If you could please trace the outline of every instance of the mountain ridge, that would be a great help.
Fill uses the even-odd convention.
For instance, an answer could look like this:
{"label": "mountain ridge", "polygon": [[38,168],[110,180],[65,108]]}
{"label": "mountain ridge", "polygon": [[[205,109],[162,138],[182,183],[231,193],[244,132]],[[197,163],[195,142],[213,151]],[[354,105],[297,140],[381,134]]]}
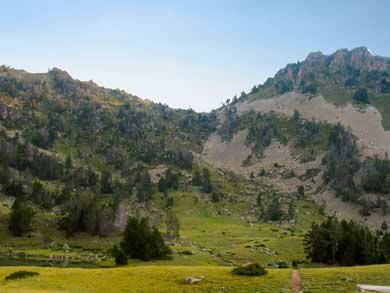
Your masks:
{"label": "mountain ridge", "polygon": [[[387,94],[388,58],[372,56],[367,48],[357,48],[350,51],[341,49],[328,56],[318,52],[310,53],[304,62],[289,65],[277,72],[275,76],[238,99],[232,99],[221,108],[207,113],[197,113],[192,110],[172,109],[165,105],[145,101],[124,91],[101,87],[91,81],[85,82],[74,79],[65,71],[54,67],[46,73],[33,74],[4,66],[0,67],[0,122],[5,133],[3,149],[15,159],[17,147],[31,149],[30,144],[61,158],[60,166],[68,155],[84,168],[82,177],[88,177],[91,170],[99,177],[107,168],[114,174],[119,186],[126,186],[125,182],[136,172],[138,177],[147,171],[154,175],[153,185],[168,167],[172,167],[187,173],[194,166],[205,164],[216,169],[227,169],[259,183],[260,189],[266,186],[281,187],[279,192],[287,194],[301,185],[321,206],[325,200],[332,206],[328,213],[336,212],[342,217],[342,209],[352,211],[354,220],[368,219],[370,225],[378,227],[385,218],[379,215],[378,206],[367,192],[358,191],[359,196],[353,197],[356,202],[346,205],[337,195],[332,185],[323,178],[327,167],[320,162],[330,152],[329,133],[340,123],[351,128],[359,147],[368,143],[359,132],[360,126],[354,126],[360,117],[376,123],[371,130],[363,132],[383,138],[388,137],[375,130],[380,128],[378,122],[377,95]],[[382,159],[386,150],[383,143],[370,153],[359,151],[362,171],[367,172],[371,156],[380,154]],[[335,91],[325,96],[324,90],[330,87],[346,90],[350,95],[340,94],[347,107],[331,103],[328,99]],[[351,95],[362,88],[367,89],[371,104],[358,104]],[[359,215],[363,205],[374,214],[370,217]],[[28,145],[21,147],[19,141],[12,140],[17,133]],[[389,113],[386,109],[388,102],[384,97],[380,114]],[[27,151],[27,166],[35,162]],[[219,189],[224,190],[225,182],[223,178]],[[333,117],[321,116],[324,112],[331,113]],[[356,179],[355,185],[360,188],[360,179]],[[268,173],[273,175],[262,177],[258,174]],[[384,182],[390,174],[382,174]],[[347,174],[351,179],[356,174]],[[380,193],[381,200],[386,196]]]}
{"label": "mountain ridge", "polygon": [[[301,176],[305,176],[305,172],[313,168],[319,170],[312,183],[306,183],[308,190],[312,190],[312,196],[320,204],[327,203],[329,214],[336,213],[339,217],[358,220],[364,218],[369,225],[379,226],[383,220],[382,215],[373,213],[368,217],[360,215],[358,206],[343,201],[341,197],[324,178],[326,168],[322,162],[329,150],[326,142],[322,146],[322,150],[308,148],[302,152],[299,148],[300,137],[291,136],[285,129],[294,125],[295,116],[309,123],[334,127],[339,124],[344,125],[355,138],[360,159],[364,167],[373,157],[385,158],[389,152],[390,135],[388,122],[390,98],[388,85],[390,81],[389,57],[372,56],[367,48],[360,47],[352,50],[341,49],[329,55],[325,55],[319,52],[310,53],[304,61],[288,65],[277,72],[275,76],[259,86],[255,86],[249,94],[243,93],[240,98],[229,100],[218,112],[220,123],[219,130],[208,139],[202,156],[216,165],[248,175],[259,173],[275,172],[273,165],[285,166],[287,172],[291,166]],[[285,191],[299,184],[299,180],[276,177],[270,180]],[[360,194],[359,204],[365,205],[378,195],[356,190],[351,193]],[[361,171],[351,174],[354,179],[350,181],[352,185],[360,186],[360,175]],[[366,99],[362,103],[358,98],[361,92],[366,93]],[[253,133],[262,138],[255,140]],[[307,157],[306,151],[313,153]],[[284,135],[290,136],[288,141]],[[262,150],[259,157],[258,149]],[[310,164],[306,163],[309,157]]]}

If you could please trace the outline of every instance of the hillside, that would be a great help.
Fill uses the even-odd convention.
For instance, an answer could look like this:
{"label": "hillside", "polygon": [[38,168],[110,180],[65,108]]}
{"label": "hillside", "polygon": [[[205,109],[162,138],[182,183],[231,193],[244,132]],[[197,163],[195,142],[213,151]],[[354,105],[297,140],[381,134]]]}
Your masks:
{"label": "hillside", "polygon": [[[312,180],[304,181],[306,189],[320,205],[326,203],[329,214],[335,213],[340,217],[365,222],[374,227],[379,227],[384,220],[388,220],[387,209],[389,199],[384,191],[372,193],[373,188],[360,187],[375,176],[372,172],[379,172],[366,169],[375,157],[386,159],[389,152],[390,134],[388,130],[388,116],[390,73],[390,58],[374,56],[364,47],[349,51],[344,49],[327,56],[319,52],[311,53],[304,61],[288,65],[262,85],[254,86],[251,92],[247,94],[243,92],[239,98],[233,97],[216,113],[221,123],[217,131],[211,135],[205,145],[203,153],[205,159],[213,164],[248,176],[252,173],[257,174],[262,170],[271,170],[275,162],[289,170],[295,170],[297,176],[303,176],[307,170],[319,170]],[[340,195],[329,180],[324,180],[323,174],[326,168],[323,159],[329,149],[329,143],[326,138],[330,128],[339,123],[351,131],[358,148],[357,154],[362,165],[348,175],[353,176],[354,194],[360,194],[354,201]],[[294,189],[300,182],[295,178],[287,179],[275,176],[270,181],[283,191]],[[297,133],[293,128],[297,127],[296,119],[319,125],[318,130],[304,130],[305,133]],[[252,119],[248,124],[248,118],[255,113],[261,113],[263,118]],[[303,140],[309,141],[318,140],[314,145],[302,145]],[[386,171],[382,178],[373,184],[377,185],[388,176]],[[253,134],[262,137],[262,141],[253,138]]]}
{"label": "hillside", "polygon": [[[163,105],[145,101],[122,91],[102,88],[93,83],[74,80],[64,71],[53,69],[44,74],[33,74],[3,66],[0,72],[0,147],[1,151],[0,186],[1,213],[0,218],[0,261],[4,264],[23,264],[62,265],[65,257],[68,266],[94,267],[114,264],[108,250],[119,240],[129,216],[147,216],[153,225],[160,229],[172,245],[173,255],[170,263],[190,265],[214,264],[231,265],[253,261],[260,261],[276,267],[280,260],[304,259],[303,235],[313,220],[319,222],[324,216],[317,205],[310,199],[298,197],[295,191],[276,193],[274,185],[266,180],[246,178],[204,161],[200,154],[210,134],[217,129],[218,121],[215,113],[197,113],[191,110],[175,110]],[[205,189],[203,180],[208,173],[210,181]],[[292,241],[298,246],[293,250],[286,245]],[[277,199],[276,210],[267,211]],[[270,223],[274,213],[278,215],[274,223]],[[195,176],[200,176],[200,183],[195,183]],[[220,238],[212,238],[216,233]]]}
{"label": "hillside", "polygon": [[[321,223],[330,215],[353,220],[380,232],[375,241],[388,235],[384,223],[389,223],[390,163],[388,156],[390,137],[387,126],[390,85],[390,59],[371,55],[365,47],[351,50],[340,50],[329,56],[318,53],[310,54],[305,61],[288,65],[262,85],[255,86],[251,92],[228,100],[224,106],[209,113],[197,113],[192,110],[181,110],[144,100],[120,90],[103,88],[91,81],[85,82],[73,79],[67,72],[54,68],[45,73],[34,74],[4,66],[0,66],[0,264],[7,266],[43,266],[87,268],[111,268],[115,266],[111,248],[120,242],[129,217],[147,218],[151,226],[161,232],[172,253],[169,257],[154,261],[155,266],[166,266],[169,279],[168,290],[182,290],[179,279],[198,271],[219,281],[206,282],[200,290],[213,290],[228,283],[227,287],[243,286],[242,279],[234,279],[225,268],[255,261],[273,269],[263,288],[278,290],[286,287],[287,270],[275,270],[296,263],[308,265],[305,237],[314,223]],[[306,269],[312,292],[332,292],[354,289],[351,283],[340,287],[317,291],[316,281],[322,278],[321,271]],[[50,269],[40,269],[44,281],[39,289],[51,290],[53,285],[72,291],[68,285],[52,282]],[[156,267],[149,271],[144,262],[130,260],[129,267],[140,267],[136,273],[160,278],[161,271]],[[381,261],[385,263],[389,252],[381,246]],[[146,281],[139,284],[139,291],[152,285]],[[4,290],[15,290],[11,283],[3,283]],[[112,270],[120,277],[128,270]],[[375,280],[369,268],[366,280]],[[255,286],[249,282],[245,286],[249,292]],[[350,273],[360,280],[359,271]],[[338,278],[331,272],[330,283]],[[122,287],[134,285],[132,279]]]}

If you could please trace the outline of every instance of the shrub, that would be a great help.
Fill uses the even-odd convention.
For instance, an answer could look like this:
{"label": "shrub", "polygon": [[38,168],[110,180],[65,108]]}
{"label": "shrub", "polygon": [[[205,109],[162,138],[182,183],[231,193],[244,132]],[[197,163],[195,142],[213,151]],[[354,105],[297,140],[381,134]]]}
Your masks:
{"label": "shrub", "polygon": [[267,175],[267,173],[265,169],[264,168],[259,172],[258,176],[261,176],[262,177]]}
{"label": "shrub", "polygon": [[111,253],[115,260],[115,263],[118,265],[127,265],[128,263],[128,259],[126,255],[121,248],[120,248],[116,245],[114,245],[111,251]]}
{"label": "shrub", "polygon": [[232,270],[232,273],[237,275],[254,276],[259,276],[267,274],[267,270],[258,264],[256,263],[246,265],[237,267]]}
{"label": "shrub", "polygon": [[354,94],[352,98],[355,102],[364,104],[368,104],[370,103],[367,89],[358,89]]}
{"label": "shrub", "polygon": [[289,265],[286,261],[280,260],[278,261],[277,262],[277,267],[280,268],[288,268],[289,266]]}
{"label": "shrub", "polygon": [[303,259],[295,259],[297,260],[293,260],[291,264],[294,269],[298,269],[300,265],[308,263],[308,261]]}
{"label": "shrub", "polygon": [[178,254],[183,255],[194,255],[194,252],[189,250],[185,250],[183,251],[182,251]]}
{"label": "shrub", "polygon": [[305,190],[303,185],[299,185],[298,187],[297,185],[297,191],[299,199],[303,199],[305,196]]}
{"label": "shrub", "polygon": [[214,202],[215,203],[220,201],[222,196],[221,192],[215,188],[214,188],[211,195],[211,202]]}
{"label": "shrub", "polygon": [[36,272],[26,271],[17,271],[5,277],[5,280],[13,280],[26,278],[30,277],[37,276],[40,274]]}

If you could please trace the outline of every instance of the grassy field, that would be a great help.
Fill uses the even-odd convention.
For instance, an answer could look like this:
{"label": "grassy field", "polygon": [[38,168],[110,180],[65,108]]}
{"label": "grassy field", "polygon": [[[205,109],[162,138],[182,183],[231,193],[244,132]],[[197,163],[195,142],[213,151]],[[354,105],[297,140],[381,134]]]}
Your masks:
{"label": "grassy field", "polygon": [[304,293],[317,292],[325,293],[344,292],[355,292],[356,284],[386,285],[390,287],[390,265],[373,265],[371,266],[347,267],[325,268],[310,269],[306,268],[301,270],[301,273],[304,284]]}
{"label": "grassy field", "polygon": [[[259,277],[252,277],[236,276],[231,274],[231,268],[219,266],[140,266],[104,269],[85,269],[69,268],[63,269],[32,267],[0,267],[0,292],[7,292],[264,292],[268,293],[277,292],[289,292],[291,269],[271,269],[267,275]],[[390,265],[375,266],[344,268],[315,268],[301,269],[305,292],[329,293],[334,292],[354,292],[357,283],[382,284],[390,285]],[[11,273],[21,269],[38,272],[39,276],[19,280],[5,281],[4,278]],[[204,280],[197,285],[189,285],[184,282],[185,277],[204,276]]]}
{"label": "grassy field", "polygon": [[382,124],[385,130],[390,130],[390,102],[389,104],[390,95],[388,94],[384,94],[382,95],[370,97],[371,104],[376,107],[381,114],[382,116]]}
{"label": "grassy field", "polygon": [[352,102],[353,91],[340,86],[338,86],[334,84],[322,84],[320,90],[321,95],[329,102],[337,106],[344,106]]}
{"label": "grassy field", "polygon": [[[259,262],[265,264],[269,264],[279,260],[301,260],[305,258],[303,247],[303,235],[313,221],[318,222],[323,219],[318,210],[318,206],[309,201],[297,201],[297,216],[295,225],[292,230],[285,226],[279,226],[267,223],[255,223],[247,222],[245,215],[251,208],[251,203],[244,201],[232,204],[226,201],[215,203],[203,200],[196,200],[196,193],[177,192],[169,194],[175,199],[174,211],[180,220],[181,229],[180,233],[182,240],[179,245],[173,247],[173,251],[190,250],[195,254],[188,256],[174,254],[175,264],[218,264],[222,265],[252,262]],[[156,205],[163,204],[155,201]]]}
{"label": "grassy field", "polygon": [[[251,209],[251,201],[241,201],[233,203],[226,201],[214,203],[204,199],[197,200],[198,197],[206,196],[194,191],[183,192],[179,191],[169,193],[175,200],[174,211],[179,219],[181,227],[180,231],[181,239],[172,246],[173,254],[171,260],[161,261],[155,264],[162,265],[233,265],[255,261],[264,264],[271,264],[280,260],[292,261],[304,259],[303,242],[303,235],[313,220],[319,222],[323,217],[319,215],[318,206],[309,201],[298,201],[296,223],[292,228],[266,223],[250,223],[245,217],[247,211]],[[9,207],[2,205],[0,216],[0,254],[5,255],[11,246],[13,254],[27,254],[29,259],[47,260],[60,255],[75,260],[81,259],[83,255],[107,254],[107,250],[115,243],[119,243],[121,236],[115,235],[108,237],[91,236],[81,232],[70,238],[65,238],[64,232],[57,230],[56,217],[49,213],[41,213],[37,216],[35,224],[35,232],[24,237],[13,237],[7,228]],[[165,201],[157,195],[153,203],[153,208],[162,211]],[[71,247],[71,251],[65,251],[61,248],[65,243]],[[114,265],[112,260],[105,260],[103,265]],[[165,232],[164,220],[162,222],[160,231]],[[56,244],[56,248],[50,247],[49,245],[53,240]]]}

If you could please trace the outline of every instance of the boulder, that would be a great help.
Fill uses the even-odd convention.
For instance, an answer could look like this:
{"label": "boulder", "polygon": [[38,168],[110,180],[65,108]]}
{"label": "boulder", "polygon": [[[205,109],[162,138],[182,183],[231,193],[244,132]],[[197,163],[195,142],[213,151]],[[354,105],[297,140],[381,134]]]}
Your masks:
{"label": "boulder", "polygon": [[204,278],[204,276],[197,276],[195,277],[186,277],[185,279],[185,283],[188,284],[192,284],[190,285],[200,283]]}
{"label": "boulder", "polygon": [[358,292],[386,292],[390,293],[390,286],[380,286],[368,285],[358,284],[356,290]]}

